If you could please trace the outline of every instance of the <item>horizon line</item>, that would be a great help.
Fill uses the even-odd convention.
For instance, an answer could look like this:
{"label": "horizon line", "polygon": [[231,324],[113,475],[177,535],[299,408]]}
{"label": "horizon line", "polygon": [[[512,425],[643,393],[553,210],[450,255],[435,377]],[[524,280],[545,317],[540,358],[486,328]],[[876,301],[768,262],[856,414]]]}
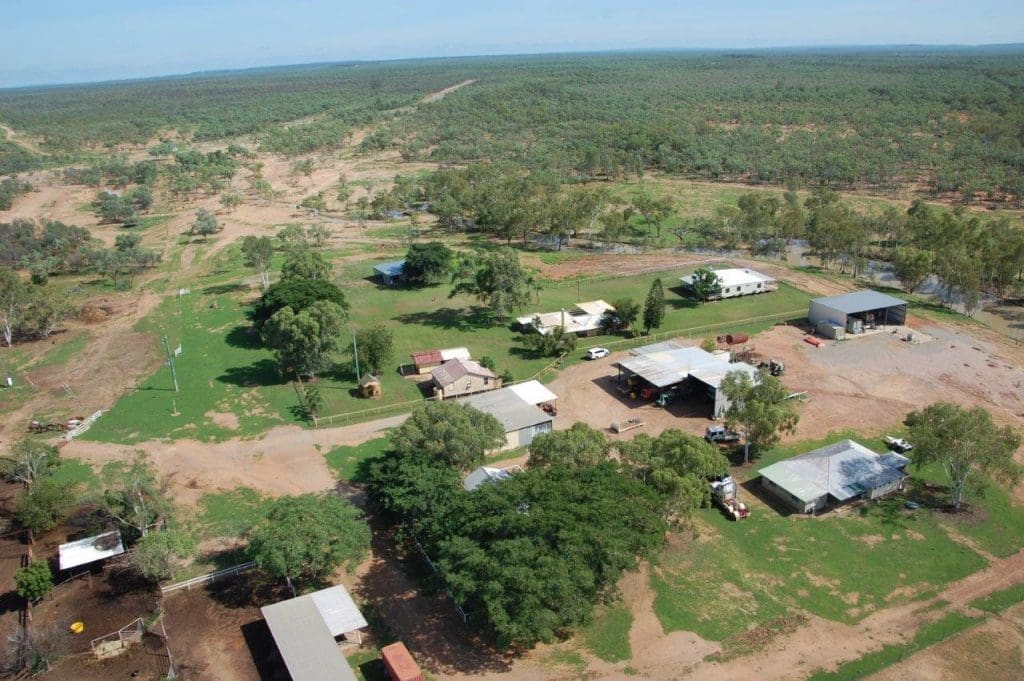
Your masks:
{"label": "horizon line", "polygon": [[364,65],[422,61],[450,61],[495,58],[503,59],[525,57],[653,53],[714,53],[741,52],[745,53],[837,51],[852,51],[863,50],[878,51],[908,49],[918,50],[939,49],[953,52],[1003,49],[1009,51],[1018,50],[1024,53],[1024,42],[1006,43],[921,43],[799,44],[758,47],[680,47],[612,48],[605,49],[499,53],[433,56],[400,57],[371,59],[346,59],[268,64],[248,66],[230,66],[205,68],[197,70],[94,80],[37,82],[23,85],[0,86],[0,92],[4,91],[125,84],[164,79],[189,78],[207,75],[226,75],[273,69],[305,68],[321,66]]}

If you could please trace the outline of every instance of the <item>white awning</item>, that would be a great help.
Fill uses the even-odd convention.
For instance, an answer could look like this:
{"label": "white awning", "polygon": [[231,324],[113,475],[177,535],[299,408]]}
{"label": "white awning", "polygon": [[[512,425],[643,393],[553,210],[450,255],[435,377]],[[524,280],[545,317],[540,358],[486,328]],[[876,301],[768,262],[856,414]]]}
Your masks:
{"label": "white awning", "polygon": [[338,585],[308,595],[313,602],[332,635],[336,637],[342,634],[353,632],[368,626],[367,622],[343,585]]}
{"label": "white awning", "polygon": [[59,567],[62,571],[125,553],[120,533],[116,530],[60,545],[58,548],[59,560]]}
{"label": "white awning", "polygon": [[533,405],[543,404],[557,400],[557,396],[540,382],[536,380],[532,380],[517,384],[508,386],[508,389],[526,402]]}

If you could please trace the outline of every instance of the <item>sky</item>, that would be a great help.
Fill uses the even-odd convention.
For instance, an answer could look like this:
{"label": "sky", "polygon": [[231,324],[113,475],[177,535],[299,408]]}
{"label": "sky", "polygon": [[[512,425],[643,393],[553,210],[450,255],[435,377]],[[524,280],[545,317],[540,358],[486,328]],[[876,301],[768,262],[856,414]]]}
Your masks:
{"label": "sky", "polygon": [[331,61],[395,59],[399,58],[665,48],[741,48],[915,44],[970,45],[1024,42],[1024,0],[855,0],[843,3],[824,0],[505,0],[426,0],[399,2],[392,0],[57,0],[2,0],[0,18],[0,87],[146,77],[208,70]]}

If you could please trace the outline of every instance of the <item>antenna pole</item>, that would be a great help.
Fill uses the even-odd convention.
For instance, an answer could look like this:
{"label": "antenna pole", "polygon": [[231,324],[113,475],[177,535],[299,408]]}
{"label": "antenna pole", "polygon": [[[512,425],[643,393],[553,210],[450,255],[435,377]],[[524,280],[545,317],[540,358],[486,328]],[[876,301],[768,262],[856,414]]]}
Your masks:
{"label": "antenna pole", "polygon": [[352,339],[353,349],[355,360],[355,367],[356,379],[357,383],[361,380],[359,362],[358,349],[357,345],[356,334],[354,330],[352,333]]}
{"label": "antenna pole", "polygon": [[162,338],[162,342],[167,358],[167,365],[169,366],[172,376],[175,392],[179,392],[179,387],[176,372],[175,361],[174,356],[169,347],[168,339],[165,334]]}

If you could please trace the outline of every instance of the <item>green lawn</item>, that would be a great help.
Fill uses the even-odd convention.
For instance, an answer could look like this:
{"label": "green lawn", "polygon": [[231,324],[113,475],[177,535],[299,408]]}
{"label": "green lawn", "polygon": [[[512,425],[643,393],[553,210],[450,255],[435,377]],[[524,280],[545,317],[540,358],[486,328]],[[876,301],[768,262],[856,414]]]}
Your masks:
{"label": "green lawn", "polygon": [[328,466],[339,480],[358,483],[365,482],[369,464],[374,460],[382,457],[384,453],[388,451],[389,443],[387,437],[371,440],[356,446],[337,446],[324,455]]}
{"label": "green lawn", "polygon": [[252,488],[240,487],[230,491],[204,494],[200,499],[196,521],[200,530],[200,535],[205,538],[226,537],[241,537],[254,525],[261,520],[266,512],[270,499]]}
{"label": "green lawn", "polygon": [[[192,282],[190,296],[168,298],[137,327],[153,334],[154,345],[166,333],[173,349],[180,343],[184,351],[176,363],[180,392],[174,393],[169,368],[161,367],[137,389],[123,397],[84,437],[93,440],[131,444],[150,439],[184,437],[213,442],[235,436],[255,437],[276,424],[303,423],[293,385],[282,381],[271,353],[261,346],[246,317],[253,291],[239,282],[252,274],[241,266],[237,247],[220,253],[209,265],[211,273]],[[416,383],[399,375],[397,366],[408,363],[411,352],[432,348],[467,346],[475,357],[492,356],[500,372],[509,369],[517,381],[531,377],[551,362],[551,358],[529,356],[515,343],[516,335],[506,323],[493,323],[488,312],[467,296],[448,297],[450,286],[415,289],[382,289],[366,280],[373,268],[370,262],[342,269],[342,286],[351,302],[350,327],[359,328],[382,322],[395,333],[394,369],[382,375],[383,398],[369,401],[357,396],[349,354],[342,357],[337,370],[319,380],[327,415],[384,409],[385,413],[358,414],[343,421],[364,420],[405,411],[423,396]],[[774,319],[733,324],[729,322],[782,313],[803,314],[809,296],[786,284],[775,294],[696,305],[671,289],[686,269],[660,274],[669,289],[663,332],[717,324],[726,326],[695,331],[697,338],[723,331],[756,331],[770,326]],[[550,283],[524,313],[556,310],[582,300],[632,297],[642,302],[656,274],[584,282],[579,286]],[[581,340],[579,353],[568,361],[579,361],[585,347],[616,342],[614,337],[600,336]]]}
{"label": "green lawn", "polygon": [[99,485],[99,480],[93,468],[88,464],[77,459],[66,458],[62,458],[60,465],[55,471],[52,477],[55,481],[62,482],[72,482],[81,484],[85,489],[92,490],[97,489]]}
{"label": "green lawn", "polygon": [[[822,517],[784,516],[759,503],[749,519],[739,522],[728,521],[716,508],[700,512],[701,524],[710,529],[710,536],[678,548],[667,549],[656,563],[651,582],[656,592],[655,611],[666,631],[688,630],[715,641],[725,641],[756,625],[763,625],[776,618],[804,611],[835,621],[856,622],[877,609],[932,595],[944,585],[984,568],[985,558],[951,539],[945,530],[946,514],[925,508],[912,512],[903,507],[903,498],[895,496],[841,515],[831,514]],[[837,433],[822,441],[798,443],[769,452],[750,469],[735,472],[741,482],[756,478],[756,468],[852,434]],[[871,446],[874,438],[860,436],[858,440]]]}
{"label": "green lawn", "polygon": [[605,608],[596,615],[594,621],[582,631],[582,639],[585,644],[598,658],[611,663],[626,661],[631,659],[632,655],[629,636],[633,621],[632,615],[627,606],[620,604]]}

